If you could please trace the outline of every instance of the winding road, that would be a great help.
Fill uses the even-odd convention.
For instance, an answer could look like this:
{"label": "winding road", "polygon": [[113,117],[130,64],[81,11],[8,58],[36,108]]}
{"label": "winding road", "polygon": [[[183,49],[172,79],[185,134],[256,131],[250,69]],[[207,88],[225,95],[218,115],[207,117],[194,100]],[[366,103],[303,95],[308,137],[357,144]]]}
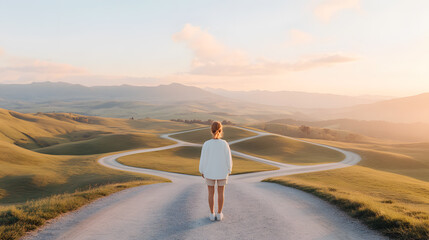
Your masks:
{"label": "winding road", "polygon": [[[89,240],[100,239],[104,240],[117,239],[277,239],[311,239],[328,240],[365,239],[386,239],[376,232],[369,229],[333,206],[307,193],[291,188],[272,183],[260,182],[264,178],[300,173],[320,171],[347,167],[357,164],[361,159],[358,154],[330,146],[309,142],[308,143],[326,147],[343,153],[345,157],[342,162],[315,165],[299,166],[280,163],[234,151],[231,154],[279,167],[279,170],[243,174],[230,176],[225,192],[224,221],[211,222],[208,218],[207,190],[203,177],[125,166],[115,160],[120,157],[138,153],[163,150],[183,146],[200,146],[202,145],[174,139],[175,134],[199,130],[200,129],[189,130],[161,135],[161,137],[175,141],[176,144],[157,148],[133,150],[100,158],[98,162],[104,166],[119,170],[156,175],[170,179],[173,183],[164,183],[140,186],[122,191],[100,199],[78,210],[56,219],[37,231],[27,235],[23,239],[70,239]],[[289,138],[285,136],[238,127],[255,133],[257,135],[229,142],[231,144],[266,135],[274,135]],[[303,140],[291,138],[298,141],[308,142]]]}

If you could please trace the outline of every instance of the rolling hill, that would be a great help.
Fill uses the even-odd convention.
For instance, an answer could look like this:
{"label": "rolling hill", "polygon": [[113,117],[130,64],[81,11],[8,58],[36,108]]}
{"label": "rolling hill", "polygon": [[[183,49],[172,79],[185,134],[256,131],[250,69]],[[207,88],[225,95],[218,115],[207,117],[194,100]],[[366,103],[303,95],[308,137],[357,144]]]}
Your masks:
{"label": "rolling hill", "polygon": [[55,145],[84,140],[90,140],[108,134],[139,133],[159,133],[199,127],[202,125],[196,124],[187,124],[165,120],[149,119],[138,119],[134,120],[128,119],[105,118],[68,113],[46,113],[26,114],[4,109],[0,109],[0,140],[30,149],[37,149]]}
{"label": "rolling hill", "polygon": [[305,112],[313,116],[319,115],[319,118],[325,120],[339,118],[348,118],[360,120],[373,120],[386,121],[400,123],[429,123],[429,113],[428,109],[429,103],[429,93],[424,93],[418,95],[382,101],[370,104],[365,104],[344,108],[332,110],[332,109],[317,110],[310,112]]}
{"label": "rolling hill", "polygon": [[0,108],[6,108],[25,113],[38,112],[70,112],[84,115],[123,118],[143,118],[147,117],[166,120],[179,118],[184,119],[199,119],[203,120],[212,119],[228,120],[237,123],[273,120],[280,118],[295,118],[305,120],[311,119],[292,107],[284,107],[259,104],[252,104],[218,95],[199,88],[175,83],[167,85],[161,85],[154,87],[120,85],[122,86],[100,86],[88,87],[80,85],[64,83],[42,82],[44,83],[20,84],[0,84]]}
{"label": "rolling hill", "polygon": [[169,132],[201,127],[201,124],[189,124],[174,122],[166,120],[146,119],[137,120],[93,117],[67,113],[46,113],[26,114],[0,108],[0,205],[6,203],[17,203],[49,196],[53,194],[71,193],[75,191],[112,183],[135,181],[135,180],[166,181],[152,176],[129,173],[107,169],[96,163],[97,158],[108,152],[121,151],[135,148],[158,147],[173,144],[170,140],[160,138],[157,133]]}
{"label": "rolling hill", "polygon": [[[280,132],[273,128],[277,125],[289,125],[289,131],[302,125],[304,125],[312,127],[315,134],[319,131],[321,136],[324,131],[330,132],[323,129],[329,129],[336,133],[336,138],[324,138],[330,140],[334,140],[347,141],[347,139],[341,138],[341,131],[347,131],[352,134],[360,135],[357,140],[362,141],[370,141],[376,139],[370,139],[367,137],[397,141],[421,142],[425,141],[429,141],[429,123],[395,123],[384,121],[372,121],[348,119],[336,119],[320,121],[302,121],[291,119],[279,119],[277,120],[270,121],[264,124],[259,124],[259,127],[265,127],[265,130],[269,131],[273,130],[278,133]],[[291,131],[286,135],[301,137],[317,138],[317,136],[305,136],[297,130],[295,134]]]}

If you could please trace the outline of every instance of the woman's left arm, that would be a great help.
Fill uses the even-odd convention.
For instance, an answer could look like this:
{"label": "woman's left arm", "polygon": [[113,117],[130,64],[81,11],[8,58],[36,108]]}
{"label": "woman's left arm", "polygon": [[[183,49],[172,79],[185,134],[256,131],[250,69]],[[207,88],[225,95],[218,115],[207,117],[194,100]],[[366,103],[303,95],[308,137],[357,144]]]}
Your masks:
{"label": "woman's left arm", "polygon": [[201,150],[201,152],[199,166],[199,171],[202,175],[203,179],[204,178],[204,174],[205,162],[207,157],[206,156],[206,147],[204,143]]}

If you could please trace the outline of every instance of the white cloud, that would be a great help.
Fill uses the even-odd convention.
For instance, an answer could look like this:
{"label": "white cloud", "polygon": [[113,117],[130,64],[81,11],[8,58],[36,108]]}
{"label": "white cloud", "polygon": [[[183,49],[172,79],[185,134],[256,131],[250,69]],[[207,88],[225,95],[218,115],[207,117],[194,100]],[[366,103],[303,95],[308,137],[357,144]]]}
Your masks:
{"label": "white cloud", "polygon": [[190,49],[194,52],[194,57],[192,65],[195,67],[203,66],[207,64],[248,64],[248,58],[243,52],[235,50],[229,49],[224,46],[220,43],[211,35],[206,31],[202,30],[200,27],[194,26],[190,24],[186,24],[183,29],[179,32],[173,35],[173,40],[177,42],[185,42]]}
{"label": "white cloud", "polygon": [[[194,56],[189,74],[217,76],[244,76],[267,75],[275,75],[293,71],[300,71],[317,67],[330,65],[345,62],[354,61],[356,58],[339,53],[331,54],[325,54],[297,60],[299,61],[289,62],[274,61],[262,58],[253,59],[243,52],[228,48],[216,40],[212,35],[198,27],[186,24],[180,32],[173,35],[173,40],[180,42],[184,42],[193,52]],[[296,38],[295,41],[309,41],[309,36],[302,32],[296,30],[294,33]]]}
{"label": "white cloud", "polygon": [[360,0],[324,0],[314,8],[313,12],[316,17],[321,20],[325,22],[326,22],[330,21],[333,16],[342,11],[348,9],[353,9],[357,10],[360,9]]}
{"label": "white cloud", "polygon": [[34,59],[25,58],[12,56],[1,50],[0,59],[0,82],[10,82],[33,81],[42,81],[53,80],[64,77],[71,76],[84,75],[89,73],[85,69],[76,67],[68,64],[58,63]]}
{"label": "white cloud", "polygon": [[143,85],[147,86],[150,85],[154,86],[164,82],[163,80],[156,78],[135,77],[112,75],[96,75],[91,73],[85,69],[73,66],[73,65],[27,58],[13,56],[4,52],[0,47],[0,83],[9,84],[18,84],[36,82],[52,81],[53,82],[65,82],[86,85],[86,86],[103,85],[117,85],[124,84]]}

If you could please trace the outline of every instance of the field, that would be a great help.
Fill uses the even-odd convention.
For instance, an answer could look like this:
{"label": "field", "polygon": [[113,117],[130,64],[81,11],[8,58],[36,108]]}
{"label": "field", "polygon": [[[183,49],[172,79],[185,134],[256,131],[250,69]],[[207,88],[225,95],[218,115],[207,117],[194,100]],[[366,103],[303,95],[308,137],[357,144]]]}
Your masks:
{"label": "field", "polygon": [[[203,142],[212,138],[209,128],[205,129],[203,129],[195,131],[184,133],[179,134],[171,135],[171,137],[181,140],[194,143],[205,143]],[[244,130],[238,128],[230,127],[226,126],[225,128],[224,126],[224,134],[223,139],[227,141],[231,141],[239,139],[256,135],[255,133]]]}
{"label": "field", "polygon": [[352,216],[361,220],[372,228],[380,231],[390,237],[400,239],[429,239],[429,183],[412,178],[396,174],[381,171],[359,166],[354,166],[348,168],[326,171],[271,178],[264,180],[300,189],[316,195],[338,206]]}
{"label": "field", "polygon": [[[118,158],[117,161],[125,165],[144,168],[187,174],[194,175],[200,175],[198,167],[199,167],[199,159],[201,151],[201,147],[180,147],[171,149],[130,155]],[[232,174],[239,174],[260,171],[274,170],[278,169],[277,167],[233,156],[233,169]]]}
{"label": "field", "polygon": [[231,149],[255,156],[268,159],[274,161],[291,164],[315,164],[333,162],[337,162],[344,159],[344,155],[337,151],[287,138],[276,136],[264,136],[237,143],[231,145]]}

